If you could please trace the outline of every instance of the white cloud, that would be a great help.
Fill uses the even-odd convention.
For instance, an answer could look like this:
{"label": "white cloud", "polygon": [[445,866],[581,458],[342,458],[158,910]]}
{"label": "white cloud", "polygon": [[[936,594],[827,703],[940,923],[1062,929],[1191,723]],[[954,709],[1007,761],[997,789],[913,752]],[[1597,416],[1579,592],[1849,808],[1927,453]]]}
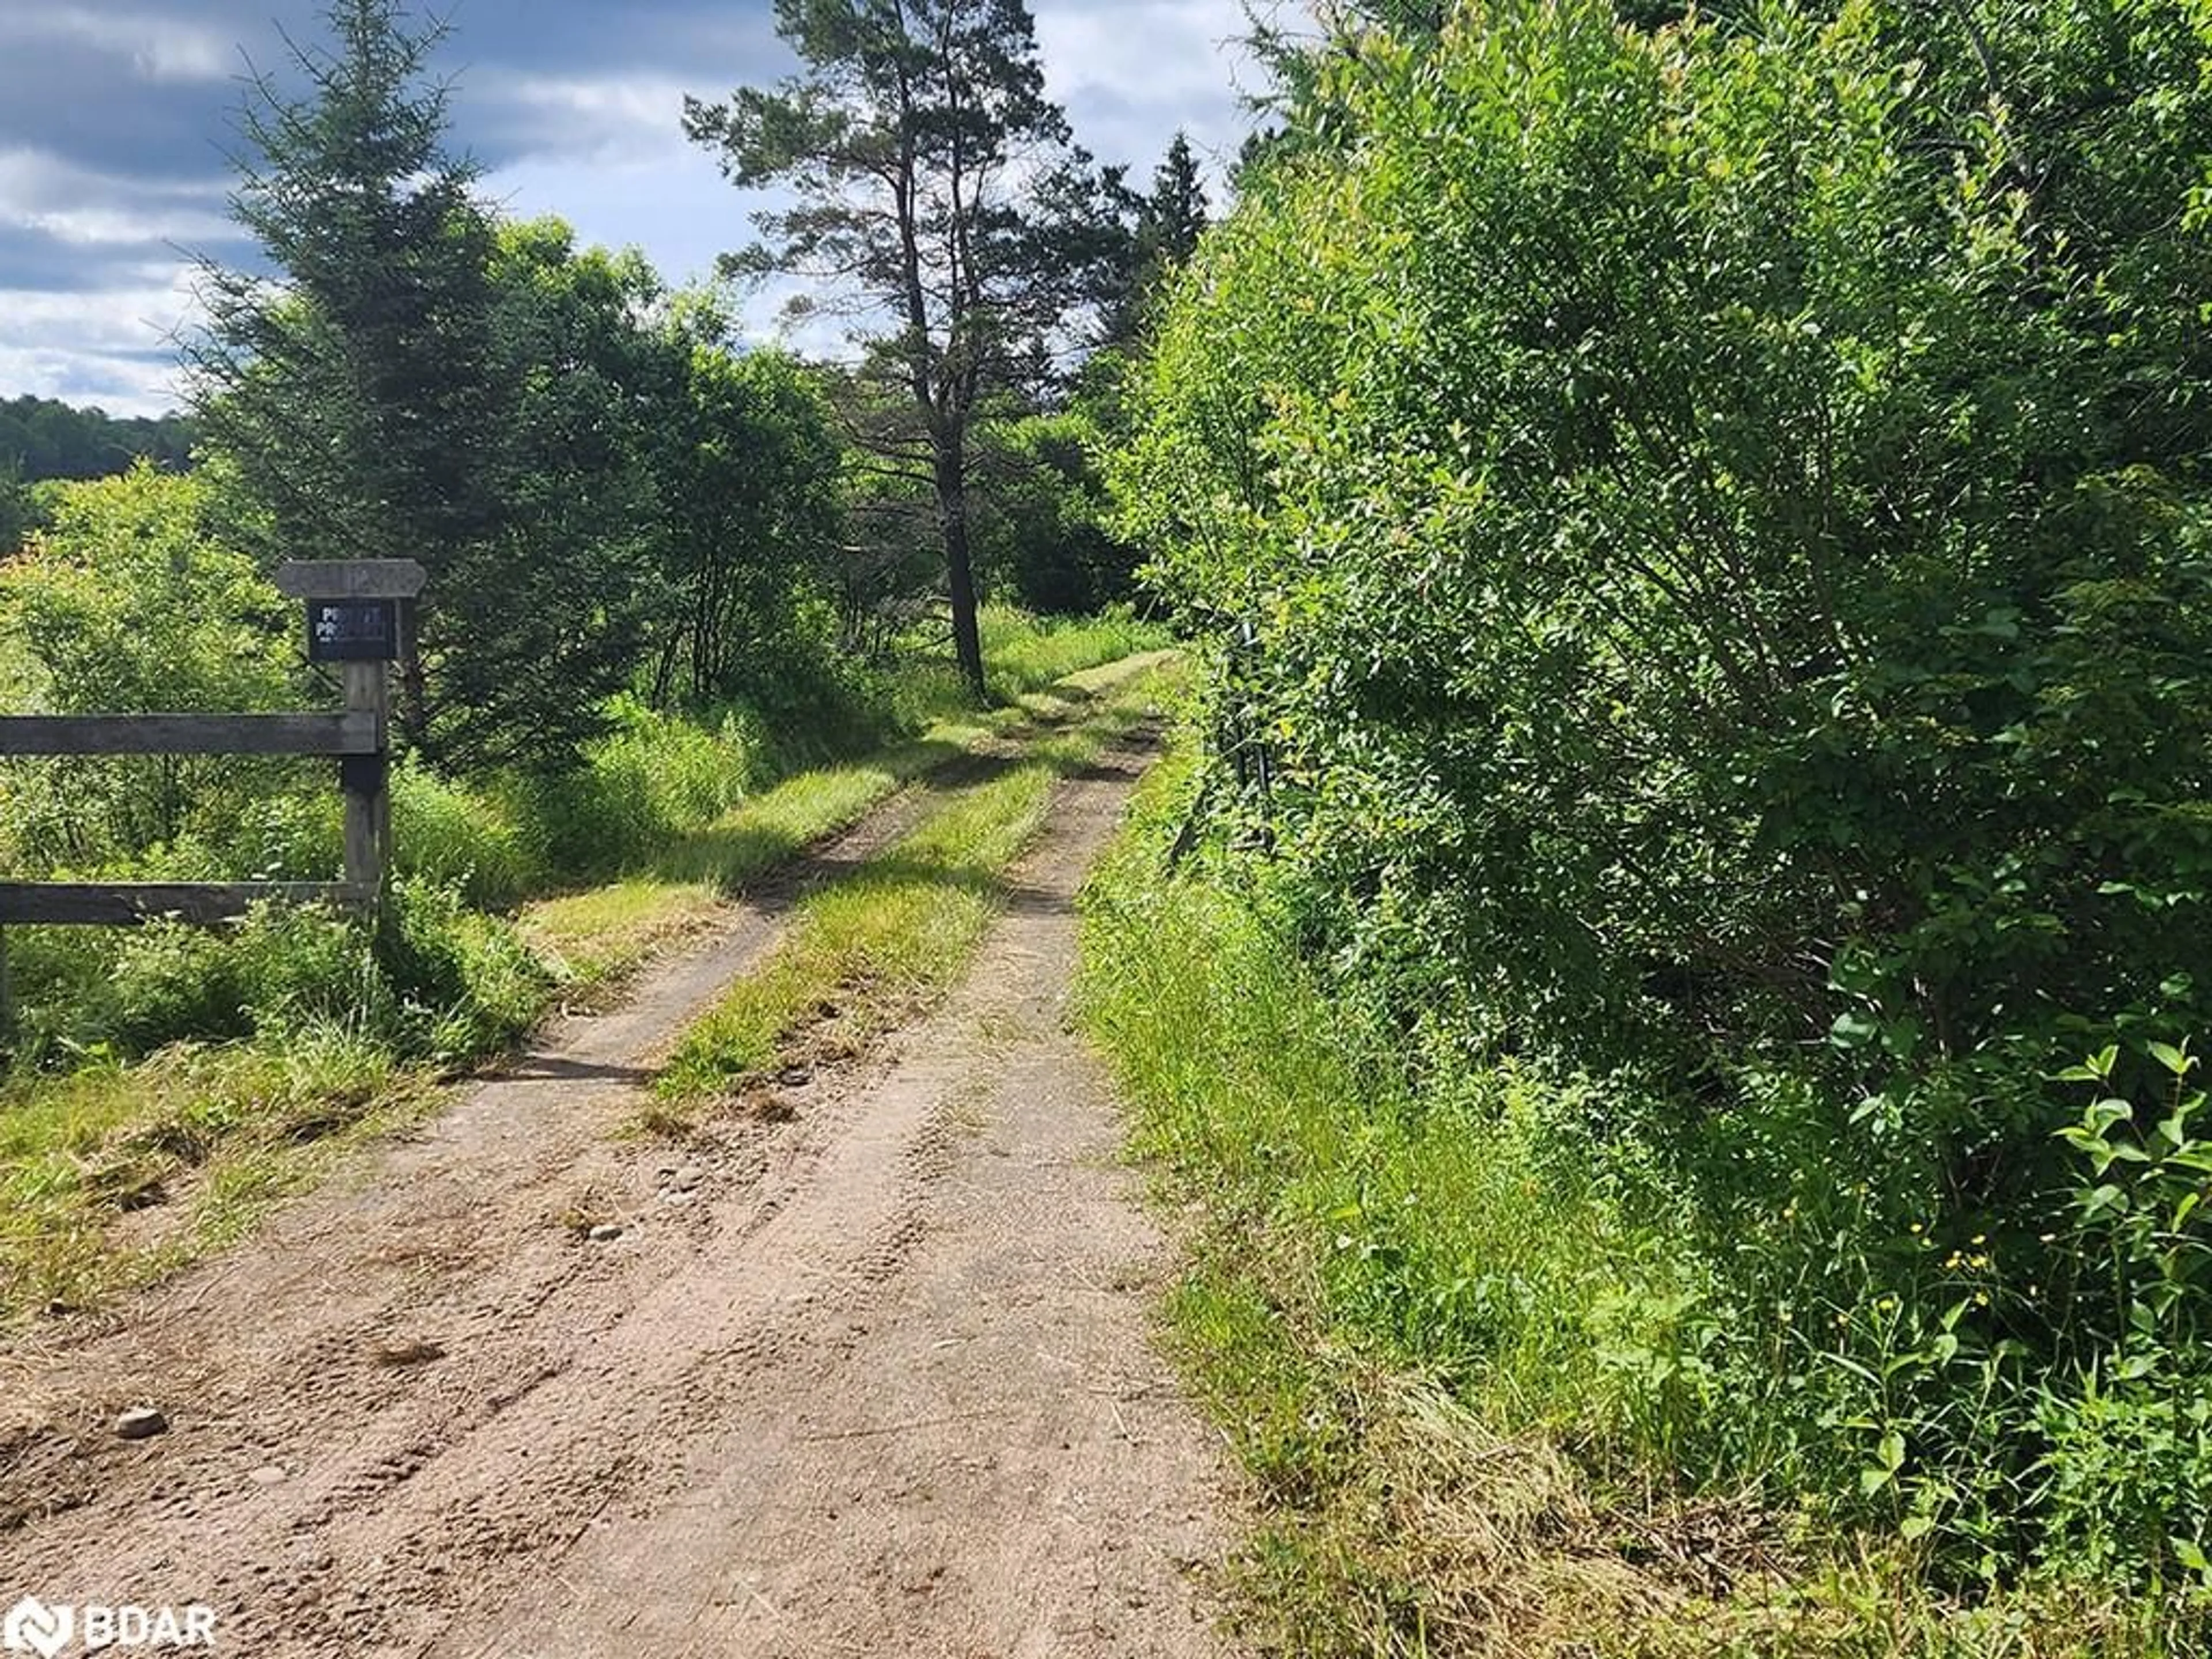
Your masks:
{"label": "white cloud", "polygon": [[179,210],[149,214],[141,210],[88,205],[73,209],[6,215],[13,222],[46,233],[69,245],[89,247],[136,246],[153,241],[191,246],[217,241],[236,234],[234,225],[220,214]]}
{"label": "white cloud", "polygon": [[0,289],[0,388],[100,404],[117,415],[155,415],[176,409],[180,400],[179,378],[173,353],[163,343],[201,319],[189,265],[137,267],[129,274],[129,285],[86,294]]}
{"label": "white cloud", "polygon": [[215,29],[150,13],[64,5],[20,12],[0,22],[0,37],[17,40],[72,40],[129,60],[138,79],[160,82],[222,81],[239,65],[234,45]]}
{"label": "white cloud", "polygon": [[18,146],[0,148],[0,214],[18,215],[77,209],[97,198],[125,193],[135,198],[164,203],[208,204],[222,201],[228,181],[213,174],[203,179],[120,178],[72,162],[45,150]]}
{"label": "white cloud", "polygon": [[[617,162],[665,152],[683,145],[680,125],[684,93],[695,89],[674,76],[639,75],[607,78],[520,73],[489,69],[471,72],[465,83],[467,96],[479,110],[471,125],[491,127],[495,133],[529,155],[591,155]],[[485,118],[489,106],[506,105],[506,108]]]}
{"label": "white cloud", "polygon": [[1134,178],[1146,178],[1177,128],[1186,131],[1196,149],[1225,172],[1250,124],[1239,102],[1240,81],[1252,75],[1240,40],[1248,27],[1240,0],[1136,0],[1107,5],[1085,0],[1036,0],[1036,16],[1048,93],[1069,110],[1080,142],[1104,159],[1129,163]]}

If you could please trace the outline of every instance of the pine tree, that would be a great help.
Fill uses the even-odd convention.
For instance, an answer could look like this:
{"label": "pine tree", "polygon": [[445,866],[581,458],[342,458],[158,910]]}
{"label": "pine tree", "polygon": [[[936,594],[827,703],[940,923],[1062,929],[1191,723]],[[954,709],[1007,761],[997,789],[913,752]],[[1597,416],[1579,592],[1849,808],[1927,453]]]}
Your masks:
{"label": "pine tree", "polygon": [[1191,257],[1207,223],[1207,202],[1194,155],[1186,135],[1179,130],[1155,173],[1150,195],[1140,195],[1113,181],[1125,224],[1115,264],[1110,300],[1102,309],[1101,346],[1116,349],[1132,347],[1144,331],[1146,313],[1163,281]]}
{"label": "pine tree", "polygon": [[876,435],[884,467],[926,477],[936,503],[961,672],[980,695],[984,689],[969,532],[972,427],[978,407],[992,391],[1043,378],[1069,337],[1068,318],[1094,298],[1099,269],[1110,252],[1097,179],[1057,106],[1045,96],[1032,17],[1023,0],[776,0],[777,30],[802,59],[803,70],[772,88],[744,88],[721,105],[686,100],[686,132],[720,154],[726,174],[740,187],[782,186],[799,204],[756,215],[764,241],[731,262],[742,270],[808,276],[822,286],[810,307],[842,311],[866,349],[865,376],[895,393],[912,415],[909,430]]}
{"label": "pine tree", "polygon": [[1191,257],[1206,226],[1208,204],[1192,149],[1184,132],[1176,132],[1163,161],[1155,173],[1152,193],[1146,204],[1139,228],[1140,245],[1156,270],[1180,266]]}
{"label": "pine tree", "polygon": [[647,610],[663,598],[641,537],[650,511],[638,465],[636,398],[656,372],[637,347],[630,306],[650,281],[574,258],[563,230],[520,228],[506,237],[475,193],[476,168],[447,149],[447,89],[429,71],[445,27],[417,21],[404,0],[331,0],[329,48],[286,42],[307,92],[295,98],[261,72],[248,81],[233,213],[257,240],[279,280],[203,263],[210,328],[188,350],[206,441],[234,459],[268,559],[412,556],[430,573],[399,714],[404,736],[416,750],[449,764],[513,761],[557,768],[602,724],[605,697],[626,684],[643,647]]}

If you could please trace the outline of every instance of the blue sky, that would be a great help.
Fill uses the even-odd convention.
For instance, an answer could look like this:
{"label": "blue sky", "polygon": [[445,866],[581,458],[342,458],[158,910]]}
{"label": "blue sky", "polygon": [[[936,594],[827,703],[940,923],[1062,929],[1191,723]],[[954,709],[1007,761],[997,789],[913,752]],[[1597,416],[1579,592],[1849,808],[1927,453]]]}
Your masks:
{"label": "blue sky", "polygon": [[[242,264],[252,259],[224,213],[231,130],[246,62],[276,73],[288,64],[283,37],[320,39],[315,0],[0,0],[0,396],[32,392],[126,413],[155,413],[176,403],[174,333],[194,321],[188,251]],[[588,241],[639,246],[672,282],[706,274],[717,253],[750,240],[746,198],[722,180],[710,155],[684,140],[678,122],[684,94],[719,99],[736,86],[775,79],[793,65],[773,30],[769,0],[459,0],[442,66],[454,76],[454,143],[485,167],[484,192],[515,216],[561,215]],[[1049,84],[1087,149],[1146,179],[1177,127],[1218,165],[1233,154],[1250,121],[1238,102],[1253,74],[1232,43],[1243,23],[1238,0],[1031,0]],[[747,324],[763,334],[773,327],[773,307],[763,299]]]}

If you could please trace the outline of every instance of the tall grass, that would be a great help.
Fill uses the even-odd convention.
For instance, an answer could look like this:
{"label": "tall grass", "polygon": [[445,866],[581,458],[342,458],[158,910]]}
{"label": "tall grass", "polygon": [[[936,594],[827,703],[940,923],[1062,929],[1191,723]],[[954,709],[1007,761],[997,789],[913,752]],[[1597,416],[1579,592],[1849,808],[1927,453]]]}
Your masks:
{"label": "tall grass", "polygon": [[1097,665],[1170,646],[1172,638],[1163,625],[1138,619],[1127,607],[1117,607],[1095,617],[1044,622],[1009,606],[986,605],[978,617],[989,686],[997,696],[1014,699]]}
{"label": "tall grass", "polygon": [[[585,988],[604,981],[808,841],[834,831],[957,749],[979,716],[946,658],[915,650],[889,670],[835,663],[807,665],[777,721],[744,707],[690,715],[617,698],[609,733],[587,745],[574,769],[550,776],[443,777],[404,760],[393,769],[395,867],[416,895],[410,915],[427,915],[433,890],[462,936],[459,956],[501,963],[501,926],[479,915],[529,907],[525,932],[551,951],[550,976]],[[297,997],[268,993],[261,980],[305,975],[315,924],[272,921],[225,932],[11,929],[13,981],[26,1015],[16,1063],[65,1066],[75,1054],[143,1054],[172,1040],[228,1040],[254,1036]],[[119,878],[327,878],[340,860],[339,801],[325,779],[296,769],[250,799],[200,802],[185,816],[197,828],[175,843],[109,851],[76,872]],[[994,606],[985,611],[994,682],[1010,696],[1162,641],[1160,630],[1125,617],[1050,623]],[[529,901],[611,885],[634,900],[629,912],[606,898],[560,908]],[[473,1051],[478,1037],[454,1028],[441,1037],[413,1031],[407,1041],[450,1054]],[[486,1030],[511,1031],[527,998],[502,988]],[[449,1001],[416,1024],[457,1018]]]}

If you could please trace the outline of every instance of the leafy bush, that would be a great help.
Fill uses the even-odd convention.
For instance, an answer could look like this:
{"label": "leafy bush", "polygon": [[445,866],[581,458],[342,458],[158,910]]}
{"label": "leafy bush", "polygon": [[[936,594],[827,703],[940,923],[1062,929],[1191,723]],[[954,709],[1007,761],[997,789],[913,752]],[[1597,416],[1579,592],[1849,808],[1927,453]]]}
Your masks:
{"label": "leafy bush", "polygon": [[[2197,308],[2211,258],[2212,88],[2199,76],[2212,26],[2174,0],[2052,0],[2008,14],[1983,40],[1960,12],[1864,3],[1639,33],[1594,0],[1465,5],[1439,38],[1345,40],[1310,70],[1339,143],[1287,147],[1202,250],[1167,313],[1116,486],[1166,591],[1220,641],[1213,704],[1225,738],[1269,760],[1216,789],[1272,854],[1257,871],[1288,931],[1436,1073],[1496,1058],[1603,1079],[1547,1129],[1678,1204],[1711,1275],[1633,1341],[1607,1344],[1645,1449],[1714,1482],[1753,1478],[1937,1547],[1946,1571],[1997,1576],[2039,1547],[2138,1583],[2172,1583],[2203,1541],[2154,1509],[2201,1487],[2200,1438],[2169,1421],[2144,1484],[2065,1474],[2153,1453],[2118,1389],[2139,1304],[2119,1280],[2076,1270],[2075,1100],[2053,1074],[2118,1035],[2125,1097],[2154,1049],[2212,1024],[2212,818],[2202,799],[2212,778],[2212,507],[2203,489],[2212,358]],[[2154,1395],[2200,1373],[2193,1326]]]}
{"label": "leafy bush", "polygon": [[743,798],[757,767],[757,729],[740,714],[729,714],[713,726],[654,710],[633,699],[618,699],[609,712],[615,731],[586,746],[580,768],[544,782],[535,790],[532,811],[544,828],[556,867],[574,873],[605,873],[631,868],[678,835],[707,824]]}
{"label": "leafy bush", "polygon": [[[33,535],[22,556],[0,563],[0,694],[15,712],[258,710],[291,706],[295,696],[289,607],[246,560],[214,534],[216,484],[210,477],[158,475],[143,462],[127,476],[58,488],[52,526]],[[25,868],[96,866],[185,836],[222,837],[228,826],[209,809],[222,799],[264,793],[276,771],[269,761],[197,756],[128,762],[68,758],[10,764],[6,811],[0,813],[0,859]]]}
{"label": "leafy bush", "polygon": [[[1864,1185],[1808,1161],[1793,1196],[1721,1238],[1644,1146],[1593,1131],[1622,1108],[1612,1089],[1561,1085],[1522,1065],[1471,1063],[1446,1031],[1411,1033],[1301,960],[1237,860],[1216,842],[1170,864],[1196,792],[1193,744],[1146,781],[1131,822],[1084,890],[1081,1013],[1127,1087],[1139,1150],[1159,1161],[1191,1224],[1192,1260],[1170,1297],[1171,1338],[1189,1382],[1251,1471],[1264,1531],[1237,1566],[1241,1607],[1268,1652],[1593,1655],[2145,1656],[2201,1652],[2212,1605],[2179,1583],[2131,1601],[2078,1583],[2084,1571],[2124,1573],[2170,1535],[2183,1562],[2203,1517],[2202,1386],[2141,1365],[2084,1389],[2063,1370],[2033,1376],[2027,1355],[1972,1354],[1954,1309],[2006,1291],[1996,1240],[1947,1245],[1897,1228],[1944,1294],[1877,1284],[1866,1257],[1883,1233],[1858,1221]],[[2063,1400],[2044,1437],[2045,1559],[2005,1558],[2002,1584],[1911,1584],[1925,1543],[1825,1538],[1743,1488],[1741,1470],[1774,1468],[1792,1430],[1847,1476],[1857,1501],[1892,1504],[1912,1540],[1931,1535],[1923,1496],[1929,1423],[1982,1448],[1993,1495],[2020,1474],[2011,1439]],[[2158,1155],[2107,1166],[2165,1222],[2170,1090],[2147,1138]],[[1747,1271],[1819,1266],[1828,1277],[1747,1295]],[[1716,1487],[1694,1504],[1650,1471],[1656,1459]],[[1679,1528],[1718,1570],[1681,1585]],[[2110,1269],[2087,1237],[2075,1254],[2091,1276]],[[2083,1114],[2106,1133],[2128,1121],[2107,1105]],[[1945,1522],[1955,1558],[1965,1518],[1957,1504]],[[1776,1233],[1802,1228],[1808,1245],[1777,1250]]]}

